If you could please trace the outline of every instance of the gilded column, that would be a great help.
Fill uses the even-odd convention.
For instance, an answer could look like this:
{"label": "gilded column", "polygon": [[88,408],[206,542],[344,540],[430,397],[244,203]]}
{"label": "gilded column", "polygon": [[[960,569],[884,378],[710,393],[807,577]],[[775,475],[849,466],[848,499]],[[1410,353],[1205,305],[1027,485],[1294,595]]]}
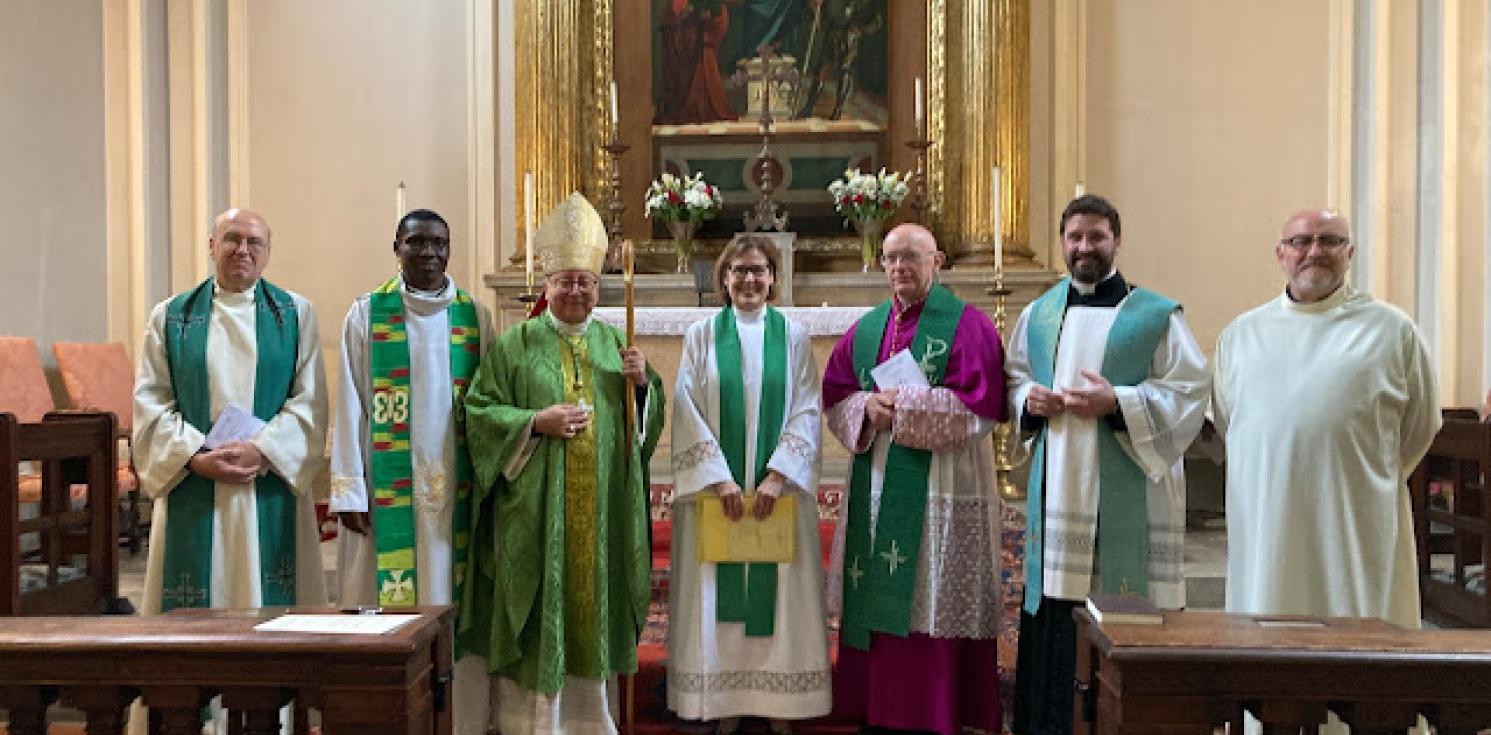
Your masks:
{"label": "gilded column", "polygon": [[[608,85],[612,70],[611,56],[613,0],[545,0],[541,2],[518,2],[515,8],[516,64],[515,74],[516,154],[513,175],[520,181],[525,171],[534,172],[536,213],[538,219],[572,191],[580,191],[595,203],[605,186],[605,160],[598,147],[606,132]],[[510,264],[521,267],[528,244],[521,241],[525,223],[520,212],[512,226],[516,227],[521,245],[513,255]]]}

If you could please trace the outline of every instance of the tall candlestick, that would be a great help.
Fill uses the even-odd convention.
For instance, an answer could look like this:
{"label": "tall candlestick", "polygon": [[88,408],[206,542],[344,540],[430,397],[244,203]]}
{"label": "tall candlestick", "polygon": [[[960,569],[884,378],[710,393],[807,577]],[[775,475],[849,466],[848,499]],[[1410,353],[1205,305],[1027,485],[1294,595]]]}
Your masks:
{"label": "tall candlestick", "polygon": [[406,204],[406,199],[407,189],[403,181],[400,181],[396,189],[396,222],[401,220],[407,211]]}
{"label": "tall candlestick", "polygon": [[1079,180],[1075,182],[1074,191],[1074,198],[1081,198],[1085,193],[1085,185],[1083,181]]}
{"label": "tall candlestick", "polygon": [[524,176],[524,224],[525,274],[527,290],[532,293],[534,282],[534,252],[533,248],[534,226],[534,208],[535,196],[532,171],[527,171]]}
{"label": "tall candlestick", "polygon": [[610,81],[610,119],[613,130],[619,125],[619,116],[617,87],[616,80]]}
{"label": "tall candlestick", "polygon": [[1001,202],[1002,198],[1002,180],[1000,166],[994,166],[992,170],[992,206],[994,267],[997,275],[1003,271]]}
{"label": "tall candlestick", "polygon": [[915,120],[916,136],[921,139],[924,135],[924,103],[922,79],[918,76],[915,81]]}

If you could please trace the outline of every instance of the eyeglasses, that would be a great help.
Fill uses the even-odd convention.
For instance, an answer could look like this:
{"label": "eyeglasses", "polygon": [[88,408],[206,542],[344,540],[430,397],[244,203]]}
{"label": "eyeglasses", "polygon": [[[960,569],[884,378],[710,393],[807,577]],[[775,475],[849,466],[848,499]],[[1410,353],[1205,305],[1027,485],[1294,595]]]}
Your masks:
{"label": "eyeglasses", "polygon": [[1316,235],[1304,234],[1291,236],[1280,240],[1280,244],[1301,251],[1307,251],[1312,245],[1318,243],[1323,249],[1337,249],[1349,243],[1349,237],[1335,234],[1324,233]]}
{"label": "eyeglasses", "polygon": [[587,292],[593,289],[598,283],[598,279],[588,276],[581,277],[550,278],[549,283],[561,292],[566,292],[577,289],[583,292]]}
{"label": "eyeglasses", "polygon": [[420,255],[426,252],[432,252],[438,255],[443,255],[449,252],[449,241],[437,239],[409,239],[402,243],[401,247],[408,249],[412,254]]}
{"label": "eyeglasses", "polygon": [[728,268],[730,275],[735,278],[741,280],[745,280],[749,278],[753,278],[757,280],[764,280],[767,275],[770,271],[769,266],[763,265],[736,265]]}
{"label": "eyeglasses", "polygon": [[904,263],[908,265],[916,265],[923,261],[927,256],[923,253],[915,251],[887,253],[881,254],[880,261],[883,267],[890,267]]}
{"label": "eyeglasses", "polygon": [[269,243],[265,240],[259,239],[255,237],[243,238],[228,236],[220,240],[220,245],[230,253],[236,252],[242,247],[247,247],[248,250],[255,253],[260,253],[268,249]]}

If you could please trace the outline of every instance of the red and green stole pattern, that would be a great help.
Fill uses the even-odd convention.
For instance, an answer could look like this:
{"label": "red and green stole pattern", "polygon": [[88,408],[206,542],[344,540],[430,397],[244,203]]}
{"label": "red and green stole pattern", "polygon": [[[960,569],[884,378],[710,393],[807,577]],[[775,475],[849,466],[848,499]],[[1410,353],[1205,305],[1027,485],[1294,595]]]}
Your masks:
{"label": "red and green stole pattern", "polygon": [[[404,305],[399,279],[395,277],[370,294],[371,453],[370,458],[377,559],[376,585],[380,606],[403,606],[417,604],[417,584],[412,460],[410,450],[410,363]],[[468,510],[473,472],[464,434],[464,396],[481,359],[480,328],[474,300],[465,292],[459,290],[447,310],[450,335],[449,359],[452,382],[452,407],[456,420],[455,468],[456,472],[453,527],[453,600],[461,599],[470,540]]]}
{"label": "red and green stole pattern", "polygon": [[[746,486],[746,424],[742,352],[733,309],[727,305],[716,317],[714,326],[716,359],[720,390],[720,444],[733,478],[746,494],[754,494],[755,488]],[[716,595],[716,619],[721,622],[743,622],[747,637],[768,637],[773,635],[778,566],[774,563],[727,563],[717,564]],[[756,448],[753,477],[757,486],[766,478],[768,464],[782,431],[787,398],[787,338],[786,319],[777,310],[766,306],[761,391],[758,406]]]}
{"label": "red and green stole pattern", "polygon": [[[870,519],[872,457],[874,447],[854,456],[848,497],[841,638],[845,645],[868,651],[872,630],[903,637],[908,635],[929,485],[928,480],[933,453],[892,443],[888,451],[879,509],[872,537]],[[909,350],[934,388],[942,384],[951,348],[965,304],[944,287],[934,284],[927,297]],[[858,322],[853,345],[853,365],[863,391],[877,390],[869,373],[877,365],[879,352],[891,314],[891,301],[884,302]]]}

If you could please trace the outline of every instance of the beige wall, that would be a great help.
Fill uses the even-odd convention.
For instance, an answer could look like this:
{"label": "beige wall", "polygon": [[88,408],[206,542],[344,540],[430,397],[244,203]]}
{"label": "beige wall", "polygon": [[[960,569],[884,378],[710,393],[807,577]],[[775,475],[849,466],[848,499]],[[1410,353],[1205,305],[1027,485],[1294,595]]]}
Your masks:
{"label": "beige wall", "polygon": [[50,341],[96,341],[108,338],[106,298],[104,85],[101,5],[96,2],[57,2],[53,0],[15,0],[7,3],[0,32],[0,218],[9,231],[0,247],[6,266],[0,269],[0,334],[36,336],[50,363]]}
{"label": "beige wall", "polygon": [[1123,246],[1118,260],[1127,278],[1181,300],[1198,341],[1210,353],[1221,329],[1236,315],[1275,295],[1283,282],[1271,252],[1281,221],[1295,208],[1326,204],[1329,143],[1328,3],[1273,0],[1231,2],[1184,0],[1089,0],[1086,33],[1086,167],[1088,191],[1109,196],[1122,213]]}
{"label": "beige wall", "polygon": [[351,301],[397,271],[391,247],[396,223],[395,186],[402,180],[408,187],[408,206],[434,208],[449,221],[454,251],[449,272],[464,287],[475,290],[477,279],[470,266],[468,115],[467,5],[457,2],[379,2],[375,13],[364,0],[339,0],[308,3],[297,0],[256,0],[245,4],[246,54],[242,60],[247,106],[244,170],[235,172],[237,203],[259,209],[272,226],[274,248],[268,277],[310,299],[318,310],[328,361],[335,356],[342,320]]}

